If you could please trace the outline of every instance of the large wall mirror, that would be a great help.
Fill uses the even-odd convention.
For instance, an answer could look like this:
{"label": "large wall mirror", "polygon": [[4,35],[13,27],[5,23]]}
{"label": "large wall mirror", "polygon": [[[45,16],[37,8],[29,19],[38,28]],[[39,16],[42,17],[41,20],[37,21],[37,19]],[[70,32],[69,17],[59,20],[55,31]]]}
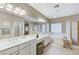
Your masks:
{"label": "large wall mirror", "polygon": [[13,29],[13,34],[14,32],[13,36],[15,37],[19,36],[24,35],[24,23],[22,22],[16,21],[18,22],[14,22]]}
{"label": "large wall mirror", "polygon": [[11,34],[10,29],[11,28],[2,28],[2,33],[3,35],[10,34]]}
{"label": "large wall mirror", "polygon": [[6,35],[10,35],[11,34],[11,30],[9,21],[4,21],[4,23],[3,21],[1,25],[0,23],[0,34],[1,36]]}
{"label": "large wall mirror", "polygon": [[7,35],[11,34],[11,29],[9,28],[0,28],[0,35]]}

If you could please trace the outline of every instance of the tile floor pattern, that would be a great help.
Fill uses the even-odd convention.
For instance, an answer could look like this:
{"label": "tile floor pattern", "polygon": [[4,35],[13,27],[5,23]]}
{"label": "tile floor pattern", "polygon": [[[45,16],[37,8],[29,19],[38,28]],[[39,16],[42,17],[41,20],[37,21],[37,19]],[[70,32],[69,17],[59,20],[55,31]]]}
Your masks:
{"label": "tile floor pattern", "polygon": [[79,55],[79,50],[74,48],[72,48],[74,49],[64,48],[58,44],[52,43],[50,45],[45,48],[43,55]]}

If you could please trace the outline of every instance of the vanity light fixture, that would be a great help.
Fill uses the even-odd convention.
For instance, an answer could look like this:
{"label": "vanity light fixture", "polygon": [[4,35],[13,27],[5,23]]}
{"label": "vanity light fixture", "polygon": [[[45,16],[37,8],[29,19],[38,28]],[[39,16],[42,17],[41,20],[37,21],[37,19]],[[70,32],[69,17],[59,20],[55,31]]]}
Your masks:
{"label": "vanity light fixture", "polygon": [[11,11],[13,10],[13,6],[11,4],[7,4],[5,8],[6,10]]}
{"label": "vanity light fixture", "polygon": [[18,14],[22,15],[25,15],[26,14],[25,10],[20,10],[22,11]]}
{"label": "vanity light fixture", "polygon": [[12,4],[8,3],[0,3],[0,9],[4,9],[5,10],[10,11],[18,15],[22,16],[26,14],[26,10],[25,12],[24,7],[23,9],[19,8],[18,4],[17,7],[15,4],[15,8]]}
{"label": "vanity light fixture", "polygon": [[60,9],[60,5],[58,4],[54,6],[56,13],[59,13],[60,12],[59,7]]}
{"label": "vanity light fixture", "polygon": [[0,7],[2,10],[5,6],[5,4],[4,3],[0,3]]}
{"label": "vanity light fixture", "polygon": [[20,9],[19,7],[18,7],[16,7],[13,12],[17,14],[22,11]]}

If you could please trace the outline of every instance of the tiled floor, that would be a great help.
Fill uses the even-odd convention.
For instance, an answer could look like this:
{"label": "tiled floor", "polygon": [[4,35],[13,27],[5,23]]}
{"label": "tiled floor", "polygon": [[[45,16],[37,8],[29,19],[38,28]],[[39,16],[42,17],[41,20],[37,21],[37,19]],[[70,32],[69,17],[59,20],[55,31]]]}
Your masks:
{"label": "tiled floor", "polygon": [[79,50],[74,48],[72,49],[67,48],[63,48],[63,47],[56,43],[55,45],[55,43],[51,43],[48,47],[45,48],[43,56],[44,55],[79,55]]}

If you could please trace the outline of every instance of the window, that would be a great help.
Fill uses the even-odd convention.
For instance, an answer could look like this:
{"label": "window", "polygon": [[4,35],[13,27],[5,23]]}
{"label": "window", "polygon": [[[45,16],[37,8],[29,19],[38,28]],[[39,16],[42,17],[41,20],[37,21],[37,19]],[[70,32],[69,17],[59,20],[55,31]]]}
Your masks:
{"label": "window", "polygon": [[60,23],[54,23],[56,24],[51,24],[51,32],[58,33],[62,33],[62,24]]}
{"label": "window", "polygon": [[42,33],[45,33],[45,24],[43,24],[42,27]]}
{"label": "window", "polygon": [[40,25],[33,25],[32,27],[32,31],[35,32],[40,32]]}
{"label": "window", "polygon": [[40,25],[36,25],[35,27],[36,31],[35,29],[36,32],[40,32]]}
{"label": "window", "polygon": [[47,31],[45,32],[49,33],[49,24],[47,22],[47,26],[45,27],[47,27]]}

